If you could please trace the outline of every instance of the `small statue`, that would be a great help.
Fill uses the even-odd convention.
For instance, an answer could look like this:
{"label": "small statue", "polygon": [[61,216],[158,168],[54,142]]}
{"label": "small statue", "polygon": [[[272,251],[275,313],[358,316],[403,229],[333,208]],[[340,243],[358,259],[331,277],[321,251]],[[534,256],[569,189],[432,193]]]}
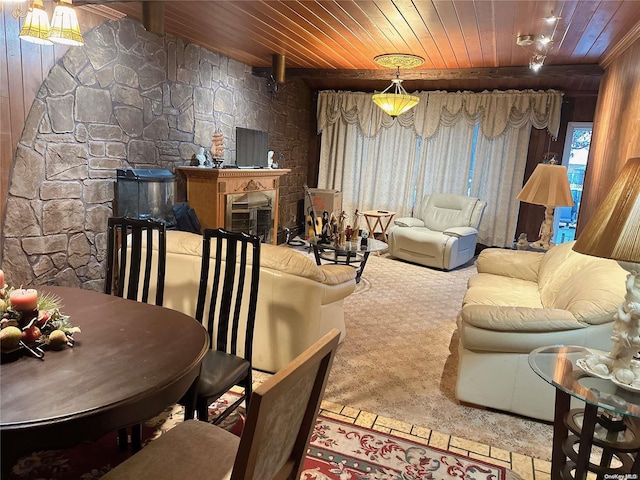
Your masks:
{"label": "small statue", "polygon": [[368,241],[369,233],[367,230],[363,230],[362,232],[361,243],[361,248],[367,248],[368,246]]}
{"label": "small statue", "polygon": [[358,236],[360,233],[359,228],[360,214],[358,209],[356,208],[354,215],[353,221],[353,225],[352,229],[354,233],[355,236]]}
{"label": "small statue", "polygon": [[196,158],[198,162],[198,166],[203,168],[206,167],[206,160],[205,151],[203,147],[201,147],[198,154],[195,155],[195,159]]}
{"label": "small statue", "polygon": [[516,244],[516,248],[520,250],[523,250],[528,248],[529,244],[526,234],[527,233],[521,233],[518,239]]}
{"label": "small statue", "polygon": [[339,241],[339,245],[344,245],[346,242],[346,220],[347,216],[345,212],[343,211],[340,213],[338,225],[339,238],[338,243]]}
{"label": "small statue", "polygon": [[224,137],[222,132],[216,131],[212,137],[212,145],[210,151],[211,154],[214,159],[222,159],[224,156]]}
{"label": "small statue", "polygon": [[331,237],[330,224],[329,213],[325,210],[322,215],[322,225],[321,238],[320,243],[326,244],[330,243],[330,235]]}
{"label": "small statue", "polygon": [[337,247],[339,243],[339,238],[338,221],[334,213],[332,211],[330,218],[330,234],[331,242]]}

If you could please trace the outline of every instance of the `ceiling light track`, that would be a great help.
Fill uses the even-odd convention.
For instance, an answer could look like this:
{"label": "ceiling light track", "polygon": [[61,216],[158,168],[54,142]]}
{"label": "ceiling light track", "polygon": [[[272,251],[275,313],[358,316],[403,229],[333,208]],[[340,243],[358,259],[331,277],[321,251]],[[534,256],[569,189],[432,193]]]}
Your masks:
{"label": "ceiling light track", "polygon": [[542,26],[539,35],[527,34],[519,35],[516,39],[516,43],[530,54],[529,67],[533,72],[537,72],[542,68],[547,57],[554,46],[554,38],[556,34],[561,17],[560,14],[556,15],[552,9],[550,15],[541,19],[548,25],[553,25],[552,29],[549,33],[549,27]]}

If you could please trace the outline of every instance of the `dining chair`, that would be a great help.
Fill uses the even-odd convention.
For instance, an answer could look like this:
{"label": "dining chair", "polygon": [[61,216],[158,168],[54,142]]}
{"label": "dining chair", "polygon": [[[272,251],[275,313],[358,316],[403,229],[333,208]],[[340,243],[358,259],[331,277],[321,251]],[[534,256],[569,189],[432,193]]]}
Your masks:
{"label": "dining chair", "polygon": [[304,462],[337,346],[340,333],[337,329],[333,329],[282,369],[256,388],[253,394],[242,434],[240,438],[217,426],[198,421],[188,420],[178,425],[151,442],[137,454],[131,457],[103,476],[103,480],[175,479],[186,478],[193,480],[216,480],[220,479],[249,480],[298,479],[301,475]]}
{"label": "dining chair", "polygon": [[[202,362],[201,373],[197,383],[195,408],[199,420],[208,421],[208,405],[236,385],[244,387],[244,394],[214,419],[213,423],[219,423],[244,401],[248,410],[252,387],[252,348],[258,291],[260,267],[260,237],[239,232],[232,232],[219,228],[204,230],[203,238],[201,272],[195,318],[203,324],[209,333],[210,347]],[[185,406],[185,418],[190,419],[194,417],[193,403],[182,402]]]}
{"label": "dining chair", "polygon": [[[127,217],[110,217],[108,221],[107,262],[104,293],[148,303],[153,280],[155,291],[155,305],[161,306],[163,302],[166,258],[166,225],[162,222],[132,219]],[[142,425],[138,424],[131,426],[131,436],[132,452],[138,452],[141,447]],[[118,444],[122,450],[126,449],[128,442],[127,428],[121,428],[118,433]],[[158,252],[157,256],[154,260],[153,250],[156,243]],[[146,255],[142,257],[143,244],[146,244]]]}
{"label": "dining chair", "polygon": [[[155,304],[161,306],[163,302],[166,258],[166,223],[149,220],[139,220],[126,217],[110,217],[108,221],[107,264],[105,283],[105,293],[133,300],[139,300],[147,304],[152,280],[155,282]],[[157,259],[153,259],[154,243],[157,243],[158,251]],[[143,240],[146,244],[146,253],[143,260],[142,256]],[[140,284],[142,271],[142,287]]]}

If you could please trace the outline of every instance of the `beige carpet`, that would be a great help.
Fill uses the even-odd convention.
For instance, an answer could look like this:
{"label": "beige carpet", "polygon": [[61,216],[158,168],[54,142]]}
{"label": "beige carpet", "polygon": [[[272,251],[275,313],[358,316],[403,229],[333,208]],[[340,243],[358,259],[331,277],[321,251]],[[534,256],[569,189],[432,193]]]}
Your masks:
{"label": "beige carpet", "polygon": [[366,266],[362,280],[354,293],[345,300],[345,310],[347,335],[337,353],[325,394],[327,400],[432,429],[441,432],[549,461],[551,453],[552,426],[511,415],[462,405],[454,398],[457,366],[457,344],[456,321],[468,278],[476,271],[474,264],[449,272],[443,272],[387,258],[371,255]]}

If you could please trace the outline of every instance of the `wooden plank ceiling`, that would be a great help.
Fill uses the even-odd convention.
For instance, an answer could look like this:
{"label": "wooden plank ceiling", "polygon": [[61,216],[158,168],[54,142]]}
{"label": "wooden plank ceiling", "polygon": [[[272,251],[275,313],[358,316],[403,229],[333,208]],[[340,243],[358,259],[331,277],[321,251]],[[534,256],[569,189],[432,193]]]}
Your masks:
{"label": "wooden plank ceiling", "polygon": [[[302,77],[313,90],[333,89],[369,91],[385,89],[395,72],[377,65],[373,59],[380,54],[397,52],[418,54],[426,60],[421,67],[400,71],[406,90],[466,90],[542,88],[557,88],[567,92],[597,93],[602,70],[598,65],[606,54],[629,32],[637,31],[640,20],[640,2],[636,0],[429,0],[380,0],[368,1],[334,0],[201,1],[167,0],[164,7],[165,31],[169,33],[254,67],[255,74],[269,74],[273,54],[282,54],[286,57],[287,79]],[[528,67],[530,52],[515,43],[517,36],[529,35],[552,37],[553,42],[541,71],[533,74]],[[109,0],[78,0],[74,4],[101,3],[142,22],[142,4],[138,2],[113,2]],[[553,13],[562,18],[553,24],[544,21]]]}

